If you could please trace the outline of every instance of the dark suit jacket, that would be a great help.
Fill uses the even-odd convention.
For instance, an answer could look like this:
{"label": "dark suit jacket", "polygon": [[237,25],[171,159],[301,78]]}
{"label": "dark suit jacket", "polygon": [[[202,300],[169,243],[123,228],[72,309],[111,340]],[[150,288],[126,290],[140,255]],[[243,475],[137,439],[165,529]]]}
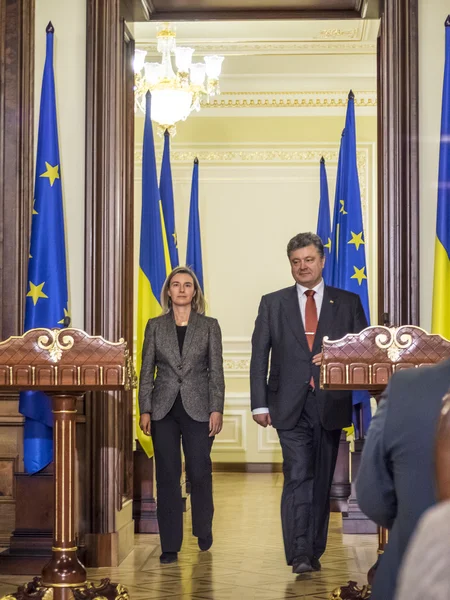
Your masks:
{"label": "dark suit jacket", "polygon": [[[251,396],[251,409],[268,406],[273,426],[278,429],[291,429],[295,427],[301,415],[306,398],[311,377],[314,377],[317,401],[322,425],[327,430],[338,429],[350,425],[352,414],[352,398],[349,392],[320,390],[319,384],[320,368],[312,364],[312,357],[321,351],[322,339],[326,335],[332,339],[338,339],[349,333],[357,333],[368,325],[359,296],[337,288],[326,286],[312,353],[307,342],[298,300],[296,285],[262,297],[252,339],[252,354],[250,370]],[[271,354],[269,379],[267,376],[270,352]]]}
{"label": "dark suit jacket", "polygon": [[389,529],[389,542],[377,569],[372,596],[373,600],[393,600],[399,567],[410,537],[422,513],[436,502],[434,478],[434,450],[435,434],[443,397],[450,386],[450,361],[446,361],[435,366],[401,371],[393,376],[373,418],[366,438],[356,485],[356,489],[359,505],[363,512],[379,525]]}
{"label": "dark suit jacket", "polygon": [[224,382],[221,331],[217,320],[191,311],[183,346],[182,354],[180,355],[175,321],[172,312],[148,321],[146,328],[140,377],[139,398],[140,413],[151,413],[152,419],[156,421],[165,417],[172,407],[179,392],[186,412],[196,421],[209,421],[210,412],[223,412],[225,387]]}

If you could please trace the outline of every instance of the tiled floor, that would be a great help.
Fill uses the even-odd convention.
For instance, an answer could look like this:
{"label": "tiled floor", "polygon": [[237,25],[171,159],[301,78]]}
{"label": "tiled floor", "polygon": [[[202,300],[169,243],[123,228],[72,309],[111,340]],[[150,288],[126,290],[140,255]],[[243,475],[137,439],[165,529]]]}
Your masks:
{"label": "tiled floor", "polygon": [[[282,474],[214,474],[215,513],[214,528],[214,544],[209,552],[199,553],[196,539],[190,534],[189,511],[185,516],[185,539],[177,565],[161,566],[159,562],[160,547],[157,535],[137,535],[135,549],[117,569],[93,569],[88,572],[89,580],[97,582],[104,576],[128,586],[131,600],[169,599],[174,600],[272,600],[292,598],[311,600],[328,599],[333,588],[351,579],[362,584],[366,582],[366,573],[375,560],[377,543],[376,536],[342,535],[340,514],[333,514],[331,521],[328,548],[322,560],[323,568],[321,572],[296,577],[285,564],[279,514],[279,504],[282,486]],[[0,575],[0,597],[13,590],[27,578]]]}

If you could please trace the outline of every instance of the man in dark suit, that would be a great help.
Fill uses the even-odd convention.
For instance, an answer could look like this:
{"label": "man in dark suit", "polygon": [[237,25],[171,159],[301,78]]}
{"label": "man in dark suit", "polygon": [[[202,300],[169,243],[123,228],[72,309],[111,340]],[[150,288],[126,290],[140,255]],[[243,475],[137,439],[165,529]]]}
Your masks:
{"label": "man in dark suit", "polygon": [[[348,333],[359,332],[368,325],[359,295],[325,285],[322,276],[325,259],[322,241],[316,234],[302,232],[289,241],[287,250],[295,285],[269,294],[262,297],[252,339],[252,355],[250,371],[251,403],[254,420],[261,426],[273,425],[277,429],[283,454],[284,486],[281,505],[281,514],[286,558],[294,573],[302,573],[322,568],[319,560],[325,550],[329,518],[329,495],[338,451],[341,429],[351,424],[352,398],[349,392],[332,392],[321,390],[319,384],[322,339],[326,335],[332,339],[339,339]],[[270,372],[267,378],[270,355]]]}
{"label": "man in dark suit", "polygon": [[422,514],[436,502],[434,453],[435,437],[443,397],[447,393],[450,383],[450,361],[448,360],[435,366],[401,371],[394,375],[381,399],[366,438],[356,485],[357,498],[361,510],[375,522],[389,530],[389,540],[376,571],[371,598],[375,600],[392,600],[395,596],[399,568],[410,538]]}

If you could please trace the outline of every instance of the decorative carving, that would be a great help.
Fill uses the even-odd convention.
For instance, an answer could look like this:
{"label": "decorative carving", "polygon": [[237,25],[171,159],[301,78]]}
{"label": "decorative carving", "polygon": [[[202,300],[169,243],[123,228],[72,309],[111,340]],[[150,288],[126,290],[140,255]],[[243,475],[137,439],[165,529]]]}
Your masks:
{"label": "decorative carving", "polygon": [[359,31],[357,27],[350,30],[343,30],[335,28],[333,29],[326,29],[321,31],[319,37],[322,39],[335,39],[342,38],[355,39],[358,35]]}
{"label": "decorative carving", "polygon": [[[348,91],[283,91],[255,92],[246,91],[244,92],[223,92],[219,98],[213,98],[208,101],[204,100],[201,104],[203,109],[222,108],[236,108],[240,109],[251,108],[333,108],[340,107],[345,108],[348,101]],[[358,107],[377,107],[377,98],[376,91],[358,91],[355,95],[355,105]],[[246,96],[243,98],[231,98],[227,99],[227,97]]]}
{"label": "decorative carving", "polygon": [[[176,162],[182,162],[191,163],[195,157],[204,162],[218,162],[253,163],[274,162],[278,163],[287,162],[307,162],[314,163],[319,162],[322,155],[327,163],[337,163],[338,159],[338,149],[327,149],[323,148],[313,149],[304,149],[256,150],[252,148],[241,150],[231,148],[229,149],[209,149],[197,152],[177,150],[175,146],[171,154],[172,164]],[[367,166],[367,150],[357,150],[357,155],[358,171],[365,170]],[[135,163],[138,165],[142,163],[142,146],[135,150]]]}
{"label": "decorative carving", "polygon": [[389,328],[388,333],[383,332],[375,337],[375,344],[382,349],[387,349],[388,358],[393,362],[397,362],[401,355],[401,350],[409,347],[412,343],[412,336],[408,333],[399,333],[399,328],[391,327],[393,328]]}
{"label": "decorative carving", "polygon": [[[52,361],[57,362],[61,359],[63,351],[71,349],[74,345],[74,341],[73,337],[64,334],[64,330],[54,329],[51,332],[51,336],[45,335],[38,337],[38,347],[49,352]],[[61,336],[62,341],[59,340]]]}
{"label": "decorative carving", "polygon": [[[369,41],[359,42],[355,40],[348,41],[340,40],[335,41],[326,37],[312,41],[259,41],[255,42],[245,41],[219,41],[198,42],[198,40],[182,40],[188,45],[195,48],[196,53],[205,54],[213,53],[226,56],[233,55],[282,55],[287,54],[291,55],[332,53],[337,54],[376,54],[376,43]],[[138,44],[139,48],[147,51],[149,55],[157,55],[156,43],[149,44]]]}
{"label": "decorative carving", "polygon": [[330,600],[369,600],[371,596],[371,589],[369,585],[364,585],[362,588],[358,587],[357,583],[353,581],[348,581],[348,584],[345,586],[341,586],[333,591],[330,597]]}
{"label": "decorative carving", "polygon": [[[100,585],[97,586],[90,582],[81,587],[70,587],[73,594],[74,600],[90,600],[95,598],[98,600],[129,600],[128,590],[121,584],[112,583],[108,578],[101,580]],[[53,600],[54,595],[52,587],[48,587],[43,584],[40,577],[35,577],[32,581],[19,587],[17,592],[3,597],[1,600]]]}
{"label": "decorative carving", "polygon": [[126,370],[126,377],[124,387],[126,391],[137,388],[138,380],[136,372],[134,365],[133,360],[128,349],[127,348],[125,352]]}
{"label": "decorative carving", "polygon": [[223,365],[225,371],[233,371],[244,372],[248,373],[250,368],[250,359],[231,358],[229,359],[224,359]]}
{"label": "decorative carving", "polygon": [[[40,328],[27,331],[23,336],[13,336],[0,343],[0,385],[8,385],[10,389],[45,389],[57,387],[66,390],[76,387],[93,389],[98,388],[107,389],[127,384],[131,389],[136,383],[135,373],[128,352],[126,343],[122,338],[117,342],[110,342],[99,336],[90,336],[82,330],[70,328],[60,330]],[[99,351],[103,359],[99,362],[98,357]]]}
{"label": "decorative carving", "polygon": [[396,370],[434,364],[450,357],[450,341],[435,334],[430,334],[418,327],[409,325],[396,328],[390,328],[379,326],[368,327],[358,334],[349,334],[341,339],[332,341],[325,337],[323,341],[323,361],[321,369],[321,385],[328,389],[357,389],[382,390],[387,384],[390,377]]}

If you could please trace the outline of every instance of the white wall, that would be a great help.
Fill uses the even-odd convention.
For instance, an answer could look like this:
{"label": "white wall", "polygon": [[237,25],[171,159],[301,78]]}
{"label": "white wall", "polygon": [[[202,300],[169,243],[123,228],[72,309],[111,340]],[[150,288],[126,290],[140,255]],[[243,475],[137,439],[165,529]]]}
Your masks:
{"label": "white wall", "polygon": [[84,230],[85,196],[84,188],[85,174],[85,128],[86,30],[86,0],[38,0],[36,4],[35,17],[35,139],[37,143],[37,134],[42,76],[45,59],[46,43],[46,26],[51,20],[55,29],[54,40],[54,64],[56,91],[62,185],[66,228],[66,239],[69,285],[69,307],[73,326],[84,328]]}
{"label": "white wall", "polygon": [[445,42],[445,20],[450,11],[449,0],[419,0],[419,141],[420,179],[420,324],[426,331],[431,331],[434,252],[434,246],[436,227],[437,189],[443,75]]}
{"label": "white wall", "polygon": [[[199,157],[199,192],[204,276],[208,313],[219,320],[223,336],[226,395],[223,431],[214,444],[213,457],[216,462],[279,462],[282,458],[275,430],[258,428],[253,421],[249,408],[249,369],[251,350],[250,340],[260,299],[263,294],[293,284],[286,253],[287,241],[300,231],[315,231],[319,204],[319,162],[322,155],[326,157],[330,197],[333,204],[340,136],[345,118],[345,105],[336,116],[334,108],[317,110],[313,113],[293,114],[285,109],[285,115],[260,116],[258,107],[242,109],[246,116],[234,113],[222,115],[211,109],[210,116],[193,116],[178,126],[178,133],[171,143],[171,158],[180,263],[185,261],[193,158]],[[376,116],[357,106],[357,150],[364,221],[369,280],[376,282]],[[142,116],[137,116],[135,150],[135,255],[138,256],[141,203]],[[372,315],[376,313],[376,285],[370,285]],[[159,167],[163,141],[155,134],[155,144]]]}

